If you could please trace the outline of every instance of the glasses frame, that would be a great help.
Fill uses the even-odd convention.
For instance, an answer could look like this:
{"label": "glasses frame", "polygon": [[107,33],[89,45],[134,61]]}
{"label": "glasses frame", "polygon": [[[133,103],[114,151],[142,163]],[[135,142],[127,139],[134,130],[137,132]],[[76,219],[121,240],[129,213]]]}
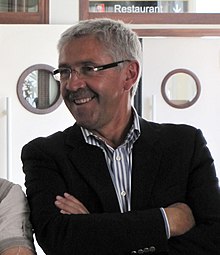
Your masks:
{"label": "glasses frame", "polygon": [[[121,63],[123,63],[127,61],[131,61],[129,60],[123,60],[119,61],[107,64],[100,66],[94,66],[96,67],[90,66],[84,66],[87,67],[91,68],[92,73],[93,72],[96,72],[112,68],[117,66]],[[60,71],[63,70],[68,70],[70,71],[70,75],[67,80],[70,80],[72,76],[73,70],[76,76],[77,75],[79,78],[81,74],[80,72],[76,70],[71,68],[72,67],[60,67],[60,68],[53,70],[53,75],[55,79],[56,80],[60,82],[62,81],[58,78],[57,79],[57,74],[60,74]]]}

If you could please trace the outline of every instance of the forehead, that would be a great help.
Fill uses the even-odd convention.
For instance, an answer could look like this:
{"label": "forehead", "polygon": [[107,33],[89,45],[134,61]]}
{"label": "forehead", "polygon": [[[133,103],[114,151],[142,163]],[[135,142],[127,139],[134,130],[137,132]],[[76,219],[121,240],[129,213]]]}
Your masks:
{"label": "forehead", "polygon": [[102,62],[102,60],[110,60],[111,58],[108,53],[102,42],[101,42],[93,36],[82,36],[84,37],[77,38],[70,41],[66,43],[63,47],[60,52],[59,59],[59,63],[63,63],[74,64],[85,62]]}

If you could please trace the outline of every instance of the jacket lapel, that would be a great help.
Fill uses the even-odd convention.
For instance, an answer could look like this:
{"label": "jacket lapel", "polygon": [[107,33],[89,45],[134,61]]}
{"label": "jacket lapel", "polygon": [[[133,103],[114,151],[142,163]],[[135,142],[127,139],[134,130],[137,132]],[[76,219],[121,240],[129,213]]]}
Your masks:
{"label": "jacket lapel", "polygon": [[[99,198],[103,206],[104,211],[109,212],[120,212],[118,201],[108,168],[106,164],[104,155],[101,149],[95,146],[86,144],[82,135],[80,128],[76,124],[68,131],[66,142],[71,148],[69,156],[73,164],[83,177],[87,183],[91,186]],[[161,147],[159,144],[159,136],[149,123],[141,119],[141,135],[134,145],[133,150],[132,182],[131,193],[131,210],[142,210],[150,207],[150,199],[152,190],[159,167],[162,154]]]}
{"label": "jacket lapel", "polygon": [[104,211],[111,212],[120,212],[120,210],[117,198],[115,191],[108,168],[106,164],[104,155],[101,149],[95,146],[90,145],[85,143],[84,139],[81,132],[80,128],[75,124],[72,128],[71,132],[67,136],[66,143],[72,148],[69,154],[69,157],[73,164],[80,173],[87,183],[90,185],[101,201]]}
{"label": "jacket lapel", "polygon": [[141,136],[136,142],[133,149],[133,158],[132,179],[131,208],[134,210],[141,210],[146,209],[150,207],[150,199],[153,185],[154,185],[156,177],[159,167],[162,154],[159,144],[159,137],[155,130],[151,128],[150,124],[142,119],[141,122]]}

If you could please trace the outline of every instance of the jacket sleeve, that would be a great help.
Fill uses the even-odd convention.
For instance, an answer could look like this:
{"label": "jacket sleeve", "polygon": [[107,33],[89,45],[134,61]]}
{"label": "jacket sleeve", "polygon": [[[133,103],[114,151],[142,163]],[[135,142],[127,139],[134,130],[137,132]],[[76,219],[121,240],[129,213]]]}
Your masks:
{"label": "jacket sleeve", "polygon": [[195,227],[185,234],[181,236],[169,239],[169,254],[174,255],[203,255],[220,254],[220,194],[219,185],[214,165],[214,162],[206,145],[206,142],[200,130],[197,130],[195,136],[190,139],[194,139],[194,146],[193,153],[190,164],[190,168],[187,185],[186,202],[191,208],[195,218],[196,223]]}

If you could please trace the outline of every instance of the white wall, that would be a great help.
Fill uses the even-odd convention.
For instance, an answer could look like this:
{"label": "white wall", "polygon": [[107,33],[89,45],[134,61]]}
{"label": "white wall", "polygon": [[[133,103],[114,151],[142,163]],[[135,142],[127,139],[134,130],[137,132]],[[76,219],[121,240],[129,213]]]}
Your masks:
{"label": "white wall", "polygon": [[9,96],[11,103],[11,122],[11,132],[10,136],[11,144],[11,167],[9,175],[9,178],[15,182],[23,184],[24,180],[21,169],[20,156],[21,147],[27,142],[35,137],[48,135],[54,131],[61,130],[73,123],[73,120],[63,103],[58,109],[51,113],[41,115],[32,113],[26,110],[20,103],[17,97],[16,90],[17,81],[22,72],[31,65],[40,64],[47,64],[56,67],[58,55],[57,53],[56,46],[60,33],[66,29],[69,25],[0,25],[0,54],[1,58],[0,65],[1,78],[0,91],[0,128],[0,137],[1,139],[0,148],[3,153],[0,154],[0,176],[6,177],[6,141],[5,137],[6,131],[5,98]]}
{"label": "white wall", "polygon": [[[144,54],[143,83],[143,114],[146,119],[152,119],[152,104],[151,99],[154,94],[156,103],[154,107],[155,121],[160,122],[183,123],[189,124],[201,129],[204,134],[214,159],[218,176],[220,177],[220,160],[219,156],[220,146],[220,106],[219,102],[220,88],[220,38],[212,37],[214,38],[182,38],[175,37],[173,38],[147,38],[143,40]],[[161,83],[167,73],[178,68],[183,68],[188,69],[195,73],[199,79],[201,84],[201,94],[197,102],[191,107],[184,109],[177,109],[168,105],[162,97],[161,90]]]}

